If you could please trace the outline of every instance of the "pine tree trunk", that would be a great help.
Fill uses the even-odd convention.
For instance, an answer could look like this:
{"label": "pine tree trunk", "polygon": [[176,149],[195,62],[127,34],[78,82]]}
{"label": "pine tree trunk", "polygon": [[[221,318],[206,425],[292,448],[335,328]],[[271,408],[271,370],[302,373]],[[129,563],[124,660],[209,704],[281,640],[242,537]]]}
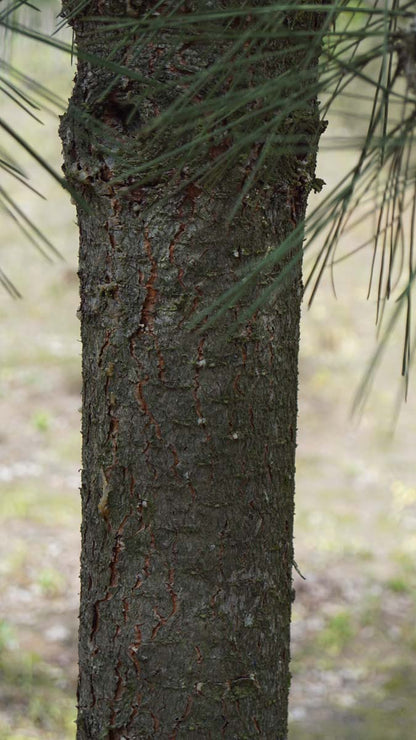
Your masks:
{"label": "pine tree trunk", "polygon": [[[248,164],[238,164],[210,190],[188,182],[178,191],[174,176],[130,190],[111,181],[111,158],[104,153],[105,131],[110,131],[120,150],[133,151],[138,126],[123,119],[123,80],[108,94],[116,72],[94,66],[90,58],[79,62],[74,94],[61,126],[67,177],[90,207],[77,209],[80,231],[81,328],[83,348],[83,414],[82,531],[78,740],[157,738],[267,738],[281,740],[287,736],[294,474],[297,398],[297,365],[301,287],[300,260],[292,271],[283,290],[242,328],[230,331],[230,324],[275,274],[227,313],[227,320],[201,333],[189,330],[188,319],[237,281],[236,269],[280,243],[303,217],[319,125],[315,101],[306,99],[303,117],[308,158],[306,177],[300,177],[296,153],[283,166],[270,169],[269,180],[257,186],[255,200],[245,199],[238,217],[228,224],[229,210],[240,193]],[[79,51],[104,57],[116,48],[115,62],[128,65],[149,80],[167,46],[149,42],[146,53],[131,59],[118,31],[107,31],[80,15],[73,24]],[[125,5],[109,1],[88,4],[88,15],[125,15]],[[202,66],[219,54],[219,48],[193,45],[192,64]],[[287,65],[301,62],[299,53],[261,69],[263,75],[283,74]],[[87,107],[106,128],[92,127],[82,113]],[[154,116],[156,105],[150,92],[143,115]],[[208,156],[218,156],[214,146]]]}

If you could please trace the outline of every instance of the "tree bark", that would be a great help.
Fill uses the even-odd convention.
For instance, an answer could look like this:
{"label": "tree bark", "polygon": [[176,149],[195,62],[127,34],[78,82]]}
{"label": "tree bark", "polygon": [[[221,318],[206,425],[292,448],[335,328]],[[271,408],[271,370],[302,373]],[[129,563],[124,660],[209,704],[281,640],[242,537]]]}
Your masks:
{"label": "tree bark", "polygon": [[[77,207],[80,232],[79,264],[83,355],[83,410],[81,603],[79,641],[78,740],[154,738],[266,738],[282,740],[287,736],[294,477],[301,270],[298,260],[282,290],[241,328],[230,330],[230,325],[276,274],[276,270],[227,313],[227,320],[201,333],[189,330],[188,319],[237,281],[237,269],[280,243],[303,218],[314,165],[319,124],[316,101],[306,95],[302,115],[305,144],[302,175],[296,153],[270,164],[267,178],[256,184],[256,198],[245,197],[239,215],[229,224],[229,211],[241,191],[250,162],[236,163],[223,180],[208,188],[193,182],[189,172],[171,173],[163,180],[126,189],[127,180],[114,183],[110,147],[141,157],[136,124],[122,118],[126,83],[113,72],[81,55],[73,95],[61,126],[67,178],[89,207]],[[104,58],[110,49],[118,49],[113,59],[150,80],[150,91],[140,111],[141,121],[169,103],[151,92],[156,68],[171,41],[150,42],[137,60],[119,31],[109,31],[80,14],[73,22],[79,52]],[[257,74],[272,77],[299,63],[307,50],[267,63]],[[192,45],[192,64],[202,68],[220,55],[218,45]],[[88,4],[88,15],[125,15],[126,4],[106,0]],[[203,156],[215,161],[218,151],[213,145]],[[302,23],[313,29],[314,17],[303,14]],[[95,128],[83,114],[87,110],[95,115]]]}

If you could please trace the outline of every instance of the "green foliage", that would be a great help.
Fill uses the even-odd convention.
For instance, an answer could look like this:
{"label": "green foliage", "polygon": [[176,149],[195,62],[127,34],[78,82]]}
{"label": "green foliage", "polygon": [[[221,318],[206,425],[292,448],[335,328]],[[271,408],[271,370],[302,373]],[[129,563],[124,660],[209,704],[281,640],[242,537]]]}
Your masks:
{"label": "green foliage", "polygon": [[50,427],[50,415],[45,411],[39,410],[32,415],[31,421],[35,429],[43,433],[47,432]]}
{"label": "green foliage", "polygon": [[53,490],[47,490],[30,482],[23,484],[12,482],[4,486],[0,502],[0,522],[19,518],[32,520],[38,522],[48,523],[52,520],[60,524],[70,521],[76,521],[79,514],[79,500],[74,496],[68,507],[68,502],[59,498]]}
{"label": "green foliage", "polygon": [[13,649],[17,647],[16,633],[12,625],[6,620],[0,620],[0,656],[4,650]]}
{"label": "green foliage", "polygon": [[43,593],[51,597],[57,596],[63,592],[65,585],[65,580],[60,572],[53,568],[43,568],[39,573],[36,581]]}
{"label": "green foliage", "polygon": [[[129,2],[122,17],[88,16],[89,2],[67,2],[65,19],[57,24],[84,22],[103,26],[119,39],[106,57],[82,52],[81,57],[96,74],[108,73],[107,93],[75,112],[80,131],[98,133],[102,141],[101,157],[110,161],[115,183],[123,184],[125,191],[168,178],[180,188],[191,179],[206,190],[220,181],[230,169],[251,162],[239,199],[230,208],[229,219],[236,218],[243,203],[256,198],[256,184],[271,182],[271,162],[286,166],[289,154],[298,154],[300,171],[287,173],[295,184],[307,169],[302,157],[305,111],[320,98],[322,123],[335,114],[339,100],[364,102],[367,130],[333,143],[340,148],[352,147],[358,151],[357,162],[309,213],[306,223],[297,225],[287,239],[260,261],[247,267],[234,287],[198,316],[197,321],[217,322],[264,275],[285,263],[272,284],[250,308],[251,313],[279,289],[291,268],[286,257],[306,234],[305,254],[314,254],[305,285],[311,303],[321,281],[346,255],[339,255],[339,243],[359,223],[375,214],[373,235],[358,248],[371,251],[368,295],[375,298],[377,323],[383,322],[385,338],[395,328],[399,316],[404,315],[404,341],[401,371],[407,382],[415,344],[412,332],[412,293],[415,274],[413,241],[416,215],[416,185],[413,149],[416,79],[414,4],[405,0],[393,0],[390,5],[338,0],[329,3],[279,2],[229,7],[193,7],[192,13],[184,13],[183,4],[172,1],[139,11]],[[63,103],[21,71],[2,61],[1,91],[37,120],[45,104],[59,109]],[[40,30],[30,15],[21,19],[22,6],[30,7],[26,1],[9,2],[0,15],[0,24],[6,34],[27,36],[71,56],[78,51],[72,45]],[[0,190],[0,205],[37,247],[50,256],[54,248],[5,191]],[[105,98],[115,100],[120,127],[134,136],[131,151],[121,154],[114,131],[96,118],[93,113],[107,103]],[[156,38],[163,48],[159,65],[150,76],[139,75],[132,64],[124,66],[121,50],[128,47],[130,59],[140,58]],[[192,54],[182,61],[177,49],[190,48],[194,42],[207,49],[205,66],[192,65]],[[271,62],[292,61],[291,70],[269,80],[261,71]],[[24,181],[26,175],[2,148],[0,164],[10,175]],[[43,158],[5,121],[0,121],[4,133],[12,137],[40,162]],[[149,94],[163,103],[161,114],[155,116],[148,106]],[[15,297],[19,293],[1,271],[0,281]],[[318,178],[302,186],[319,192],[324,182]],[[383,341],[370,369],[376,367],[385,346]],[[313,14],[317,21],[312,33],[305,22]],[[397,298],[393,311],[387,316],[387,300]],[[361,390],[364,396],[372,376],[367,374]],[[168,75],[169,64],[175,64],[176,74]],[[317,145],[325,124],[315,133]],[[80,173],[68,173],[69,182]],[[84,173],[87,185],[92,173]]]}
{"label": "green foliage", "polygon": [[335,655],[339,654],[348,644],[354,636],[354,629],[352,623],[351,616],[348,612],[344,611],[333,616],[329,619],[327,624],[320,634],[318,640],[320,646],[330,654]]}
{"label": "green foliage", "polygon": [[411,587],[407,581],[399,576],[400,577],[395,577],[390,579],[387,583],[388,588],[396,593],[408,593],[412,591]]}
{"label": "green foliage", "polygon": [[0,720],[0,739],[15,740],[31,736],[33,731],[36,737],[42,737],[49,740],[59,737],[69,739],[74,737],[75,708],[71,699],[66,694],[66,680],[63,670],[56,670],[42,662],[35,652],[18,649],[12,648],[0,649],[0,676],[4,687],[3,698],[10,710],[14,708],[14,720],[10,723],[4,724]]}

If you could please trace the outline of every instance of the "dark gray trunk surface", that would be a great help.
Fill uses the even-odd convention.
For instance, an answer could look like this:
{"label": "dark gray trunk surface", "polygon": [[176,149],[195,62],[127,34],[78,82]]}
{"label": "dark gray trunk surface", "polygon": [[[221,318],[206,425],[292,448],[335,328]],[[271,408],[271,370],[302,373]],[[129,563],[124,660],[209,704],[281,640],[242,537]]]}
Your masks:
{"label": "dark gray trunk surface", "polygon": [[[284,291],[236,332],[228,329],[244,305],[228,312],[225,321],[205,332],[190,331],[187,321],[235,281],[237,268],[279,243],[303,216],[308,188],[295,159],[270,172],[270,181],[256,187],[256,199],[247,198],[237,218],[228,226],[229,209],[241,190],[247,168],[236,166],[219,185],[209,191],[190,183],[178,193],[168,180],[128,191],[111,183],[109,158],[100,153],[102,133],[93,134],[72,110],[104,92],[114,74],[81,63],[68,113],[61,126],[67,175],[90,206],[90,212],[79,208],[81,305],[83,354],[83,404],[82,545],[78,740],[105,738],[267,738],[281,740],[286,737],[288,691],[297,374],[301,280],[299,262]],[[118,41],[81,17],[75,24],[79,48],[100,56]],[[136,132],[120,120],[120,109],[104,105],[93,110],[119,140],[119,147],[130,146]],[[153,58],[162,53],[149,44],[148,53],[134,62],[134,68],[151,79]],[[311,132],[317,128],[316,108],[312,100],[302,112]],[[96,6],[96,14],[122,12],[116,2]],[[193,59],[213,54],[215,50],[193,48]],[[285,71],[280,63],[262,71],[269,76]],[[118,53],[118,63],[129,61],[125,47]],[[245,301],[245,305],[268,283],[264,281]],[[312,155],[307,166],[311,175],[315,161]]]}

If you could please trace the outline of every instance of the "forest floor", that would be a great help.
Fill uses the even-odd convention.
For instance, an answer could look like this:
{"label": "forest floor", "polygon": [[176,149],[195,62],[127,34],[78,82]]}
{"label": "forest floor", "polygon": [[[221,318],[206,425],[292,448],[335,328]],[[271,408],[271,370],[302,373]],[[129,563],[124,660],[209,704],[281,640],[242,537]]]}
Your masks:
{"label": "forest floor", "polygon": [[[393,421],[400,376],[400,336],[395,336],[360,418],[350,418],[352,400],[375,348],[374,301],[365,302],[369,255],[360,255],[336,268],[337,301],[326,278],[310,311],[304,310],[302,336],[296,522],[296,560],[305,580],[295,573],[296,598],[293,612],[292,685],[289,740],[321,738],[339,740],[414,740],[416,719],[416,485],[414,458],[416,431],[416,396],[411,385],[408,402]],[[0,265],[21,291],[24,300],[14,301],[0,290],[0,399],[3,423],[0,432],[0,676],[0,740],[69,740],[75,737],[76,638],[78,603],[80,427],[80,357],[76,263],[77,240],[73,208],[39,169],[32,178],[49,199],[46,204],[19,190],[20,203],[38,223],[42,223],[66,260],[50,265],[29,248],[11,222],[3,220]],[[43,135],[44,158],[60,162],[55,121],[50,120],[51,135]],[[331,182],[334,161],[323,150],[318,175]],[[21,133],[33,126],[22,122]],[[48,65],[45,51],[41,64]]]}

